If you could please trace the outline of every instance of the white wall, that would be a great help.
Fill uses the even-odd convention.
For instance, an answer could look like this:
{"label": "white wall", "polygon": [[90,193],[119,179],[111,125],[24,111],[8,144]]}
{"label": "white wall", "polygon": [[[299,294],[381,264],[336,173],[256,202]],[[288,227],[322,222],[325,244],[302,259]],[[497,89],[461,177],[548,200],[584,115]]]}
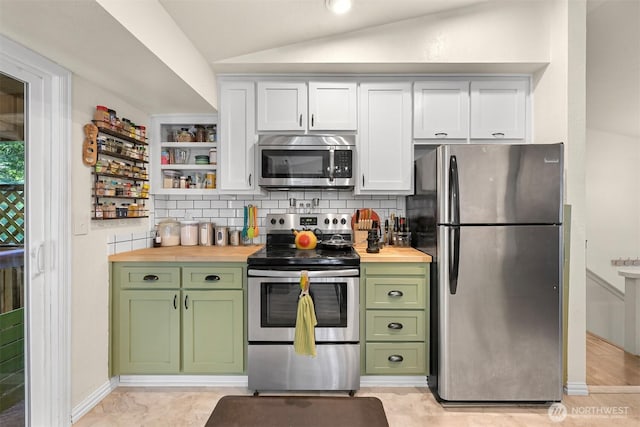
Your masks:
{"label": "white wall", "polygon": [[[108,242],[115,242],[115,233],[119,236],[135,233],[148,233],[149,226],[147,219],[134,220],[90,221],[88,234],[77,234],[75,230],[72,239],[72,304],[71,321],[72,325],[71,374],[72,388],[71,403],[73,408],[109,380],[108,369],[109,299]],[[107,91],[75,75],[73,79],[72,118],[72,142],[73,146],[72,159],[72,207],[74,228],[81,222],[87,222],[92,208],[91,193],[92,176],[89,167],[83,165],[81,154],[84,137],[83,126],[92,119],[96,105],[106,105],[116,110],[119,116],[124,116],[139,124],[149,124],[149,118],[145,113],[119,99]]]}
{"label": "white wall", "polygon": [[592,129],[588,129],[587,134],[586,188],[587,200],[587,267],[624,293],[624,278],[618,275],[619,267],[611,266],[611,260],[621,258],[635,258],[640,256],[640,167],[640,139]]}

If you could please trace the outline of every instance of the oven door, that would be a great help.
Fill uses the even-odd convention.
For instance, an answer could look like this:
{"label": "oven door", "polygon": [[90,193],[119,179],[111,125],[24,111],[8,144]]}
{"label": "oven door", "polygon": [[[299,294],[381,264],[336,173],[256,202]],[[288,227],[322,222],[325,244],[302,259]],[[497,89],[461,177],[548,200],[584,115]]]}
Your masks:
{"label": "oven door", "polygon": [[[300,271],[258,270],[251,269],[249,273],[248,286],[248,342],[293,342],[294,338],[300,287]],[[359,343],[359,269],[346,269],[342,270],[309,271],[310,286],[309,293],[313,301],[318,324],[315,329],[315,339],[317,343],[328,342],[338,343],[347,342]]]}

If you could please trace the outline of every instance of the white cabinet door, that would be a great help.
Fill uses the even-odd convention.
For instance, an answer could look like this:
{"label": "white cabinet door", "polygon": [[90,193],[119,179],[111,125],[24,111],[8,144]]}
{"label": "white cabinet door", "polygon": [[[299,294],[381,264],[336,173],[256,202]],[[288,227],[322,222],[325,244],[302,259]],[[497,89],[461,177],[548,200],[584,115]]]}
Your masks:
{"label": "white cabinet door", "polygon": [[325,82],[309,82],[309,130],[356,130],[357,126],[357,83]]}
{"label": "white cabinet door", "polygon": [[357,194],[374,194],[378,193],[397,194],[408,194],[412,192],[412,178],[413,168],[412,164],[411,111],[412,101],[411,82],[401,83],[364,83],[360,85],[359,108],[358,162],[359,172],[355,190]]}
{"label": "white cabinet door", "polygon": [[426,81],[414,83],[414,138],[425,139],[467,139],[469,132],[469,81]]}
{"label": "white cabinet door", "polygon": [[284,130],[305,130],[307,118],[307,90],[305,82],[257,82],[257,126],[259,131]]}
{"label": "white cabinet door", "polygon": [[219,187],[221,192],[236,192],[251,193],[256,191],[255,160],[255,145],[256,141],[255,120],[255,91],[253,82],[225,82],[221,84],[220,97],[221,101],[219,113],[220,117],[218,133],[220,137],[219,150]]}
{"label": "white cabinet door", "polygon": [[471,139],[525,139],[526,131],[526,104],[529,84],[527,80],[493,80],[489,81],[471,81]]}

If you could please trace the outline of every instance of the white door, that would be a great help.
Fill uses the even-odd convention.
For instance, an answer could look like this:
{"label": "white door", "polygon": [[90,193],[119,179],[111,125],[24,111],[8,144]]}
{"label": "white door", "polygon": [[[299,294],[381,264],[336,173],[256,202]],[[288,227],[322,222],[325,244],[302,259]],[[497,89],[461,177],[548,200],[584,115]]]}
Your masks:
{"label": "white door", "polygon": [[498,81],[471,81],[471,139],[491,139],[495,140],[504,139],[525,139],[526,129],[526,102],[528,90],[528,82],[524,80],[511,81],[506,80]]}
{"label": "white door", "polygon": [[264,131],[281,130],[285,131],[292,130],[305,130],[307,121],[307,88],[304,82],[297,83],[295,82],[288,83],[282,82],[257,82],[257,127],[259,131]]}
{"label": "white door", "polygon": [[324,82],[309,82],[309,121],[308,125],[310,130],[351,130],[355,131],[357,128],[357,83]]}
{"label": "white door", "polygon": [[356,194],[377,194],[381,193],[408,194],[412,192],[412,154],[413,150],[411,135],[411,83],[364,83],[360,85],[360,115],[358,141],[358,160],[359,173],[357,177]]}
{"label": "white door", "polygon": [[68,425],[70,418],[70,343],[69,304],[70,289],[69,242],[70,230],[69,197],[70,169],[69,165],[70,139],[70,72],[0,35],[0,72],[26,84],[25,106],[25,245],[24,272],[26,293],[25,302],[25,425]]}
{"label": "white door", "polygon": [[414,83],[414,138],[425,139],[456,139],[467,140],[469,132],[469,81],[425,81]]}
{"label": "white door", "polygon": [[255,172],[256,168],[255,151],[256,134],[255,129],[255,91],[253,82],[226,82],[221,84],[220,98],[221,102],[219,113],[219,127],[218,131],[220,136],[219,145],[219,192],[230,192],[235,193],[239,192],[250,193],[257,189]]}

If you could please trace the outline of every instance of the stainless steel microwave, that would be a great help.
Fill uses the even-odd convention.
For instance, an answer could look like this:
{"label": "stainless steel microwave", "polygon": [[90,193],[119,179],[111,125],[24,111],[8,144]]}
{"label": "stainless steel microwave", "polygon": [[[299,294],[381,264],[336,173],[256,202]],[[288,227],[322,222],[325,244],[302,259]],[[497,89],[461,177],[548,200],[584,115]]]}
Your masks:
{"label": "stainless steel microwave", "polygon": [[355,183],[354,171],[355,135],[261,135],[258,142],[258,147],[260,170],[258,178],[258,184],[263,187],[272,189],[307,188],[352,188]]}

